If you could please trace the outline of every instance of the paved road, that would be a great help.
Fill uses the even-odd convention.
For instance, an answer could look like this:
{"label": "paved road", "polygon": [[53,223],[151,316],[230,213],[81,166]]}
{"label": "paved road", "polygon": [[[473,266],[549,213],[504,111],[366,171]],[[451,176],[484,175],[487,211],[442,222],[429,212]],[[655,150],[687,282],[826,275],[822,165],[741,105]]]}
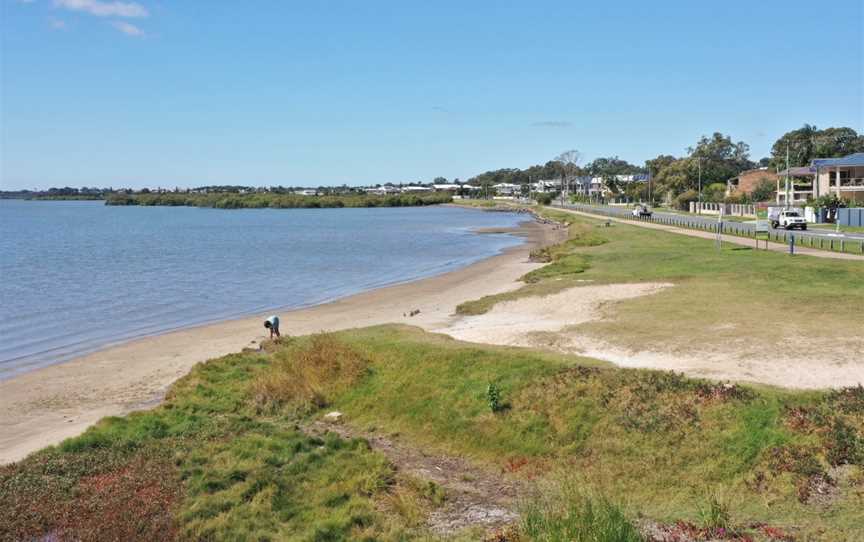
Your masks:
{"label": "paved road", "polygon": [[[851,240],[857,243],[864,240],[864,233],[836,233],[831,230],[810,227],[805,231],[794,230],[796,237],[803,236],[840,240]],[[685,219],[689,222],[716,226],[718,220],[716,216],[704,216],[663,212],[654,212],[652,216],[656,219]],[[567,204],[568,208],[590,212],[600,211],[604,214],[610,213],[614,216],[622,216],[629,217],[631,212],[630,208],[591,205]],[[737,227],[751,233],[755,227],[755,221],[750,222],[727,222],[727,224],[733,224]],[[786,230],[774,230],[780,232]]]}
{"label": "paved road", "polygon": [[[656,222],[642,221],[635,221],[623,218],[610,217],[611,221],[624,223],[640,227],[707,239],[716,239],[716,233],[702,230],[684,228]],[[795,253],[821,258],[864,261],[864,252],[857,254],[844,253],[818,249],[799,245]],[[752,247],[753,240],[735,235],[723,234],[722,242]],[[763,244],[760,240],[760,247],[770,251],[786,253],[789,249],[784,243],[770,242]],[[598,218],[596,208],[591,212],[586,212],[573,208],[573,205],[564,211],[580,215]],[[554,208],[561,209],[560,206]]]}

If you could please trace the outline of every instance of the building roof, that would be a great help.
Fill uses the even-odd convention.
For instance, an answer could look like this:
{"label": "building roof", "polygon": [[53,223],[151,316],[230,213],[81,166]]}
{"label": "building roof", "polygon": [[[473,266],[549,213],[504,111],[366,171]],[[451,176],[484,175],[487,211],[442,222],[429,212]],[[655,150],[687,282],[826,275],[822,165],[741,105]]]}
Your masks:
{"label": "building roof", "polygon": [[785,170],[778,172],[778,176],[808,176],[812,175],[816,173],[815,167],[807,166],[800,167],[791,167]]}
{"label": "building roof", "polygon": [[860,167],[864,167],[864,152],[851,154],[840,158],[815,159],[811,163],[812,167],[835,167],[839,166],[844,167],[851,167],[855,166]]}

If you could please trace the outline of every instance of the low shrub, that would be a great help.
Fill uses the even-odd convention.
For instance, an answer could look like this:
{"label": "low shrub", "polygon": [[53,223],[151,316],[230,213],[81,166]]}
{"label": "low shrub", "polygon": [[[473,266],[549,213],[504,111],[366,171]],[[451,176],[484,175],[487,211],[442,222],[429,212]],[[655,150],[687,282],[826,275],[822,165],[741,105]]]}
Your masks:
{"label": "low shrub", "polygon": [[724,533],[730,528],[731,518],[728,502],[717,492],[711,492],[705,501],[698,509],[699,518],[703,528],[713,533]]}
{"label": "low shrub", "polygon": [[312,337],[308,344],[296,348],[277,351],[274,355],[274,360],[270,368],[264,371],[252,382],[251,389],[254,403],[260,408],[277,408],[288,405],[297,413],[308,413],[327,405],[333,396],[345,390],[365,375],[368,369],[368,360],[356,350],[327,334],[319,334]]}
{"label": "low shrub", "polygon": [[549,542],[566,540],[573,542],[640,542],[644,540],[637,527],[626,516],[620,507],[603,496],[588,495],[565,484],[564,488],[553,493],[526,506],[522,513],[520,527],[521,533],[527,540],[539,542]]}
{"label": "low shrub", "polygon": [[864,463],[864,440],[852,426],[841,420],[836,420],[826,432],[825,449],[826,458],[830,465],[835,466],[846,464],[859,464]]}
{"label": "low shrub", "polygon": [[535,193],[533,196],[538,205],[547,206],[551,204],[553,199],[551,194],[547,193]]}
{"label": "low shrub", "polygon": [[494,383],[489,383],[486,390],[486,394],[487,400],[490,410],[494,413],[501,411],[503,408],[501,401],[501,391],[499,387]]}

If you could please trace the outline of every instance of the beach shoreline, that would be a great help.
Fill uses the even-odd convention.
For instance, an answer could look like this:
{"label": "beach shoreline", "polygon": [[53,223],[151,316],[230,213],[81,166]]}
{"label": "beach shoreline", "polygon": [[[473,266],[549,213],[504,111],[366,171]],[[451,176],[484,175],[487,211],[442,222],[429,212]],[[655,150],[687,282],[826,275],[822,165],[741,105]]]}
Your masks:
{"label": "beach shoreline", "polygon": [[[261,324],[265,314],[201,325],[134,339],[56,364],[18,375],[0,382],[0,411],[6,413],[0,423],[0,464],[14,462],[37,450],[79,434],[105,416],[120,415],[157,405],[172,383],[184,375],[197,363],[259,345],[267,332]],[[315,306],[280,312],[283,333],[295,335],[391,323],[401,323],[429,328],[443,327],[454,317],[455,307],[465,301],[518,288],[518,278],[541,265],[528,260],[532,248],[561,241],[565,231],[530,219],[510,232],[525,238],[525,242],[500,254],[443,274],[370,290]],[[416,310],[421,311],[413,317],[407,315]]]}

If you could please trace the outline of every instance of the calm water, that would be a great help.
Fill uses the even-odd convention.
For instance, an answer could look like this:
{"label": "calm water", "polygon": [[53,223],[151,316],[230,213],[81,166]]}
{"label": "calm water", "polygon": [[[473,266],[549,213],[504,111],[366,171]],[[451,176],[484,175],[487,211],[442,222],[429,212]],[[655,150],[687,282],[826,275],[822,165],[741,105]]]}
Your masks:
{"label": "calm water", "polygon": [[175,208],[106,207],[100,202],[31,202],[0,199],[0,378],[63,360],[126,339],[277,308],[307,306],[376,287],[438,274],[486,258],[522,241],[513,236],[471,233],[474,228],[515,226],[524,218],[514,214],[481,212],[447,207],[378,209],[230,210]]}

